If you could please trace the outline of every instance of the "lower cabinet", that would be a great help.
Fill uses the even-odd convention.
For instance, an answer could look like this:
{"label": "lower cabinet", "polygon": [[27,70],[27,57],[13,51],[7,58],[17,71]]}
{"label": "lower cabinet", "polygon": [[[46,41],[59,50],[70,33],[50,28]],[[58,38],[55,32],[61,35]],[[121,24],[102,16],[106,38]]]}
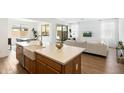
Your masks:
{"label": "lower cabinet", "polygon": [[30,73],[35,73],[35,61],[34,61],[29,58],[25,56],[24,59],[25,69]]}
{"label": "lower cabinet", "polygon": [[64,73],[69,74],[80,74],[81,72],[81,55],[78,56],[69,62],[65,65],[64,66],[64,70],[63,68]]}
{"label": "lower cabinet", "polygon": [[53,68],[47,65],[46,66],[46,73],[51,74],[59,74],[61,72],[59,72]]}
{"label": "lower cabinet", "polygon": [[24,55],[25,68],[28,72],[32,74],[32,73],[41,74],[80,74],[81,72],[81,55],[79,55],[70,61],[66,64],[64,65],[58,63],[60,62],[57,62],[46,57],[38,54],[36,54],[36,60],[34,61],[29,58],[25,56]]}
{"label": "lower cabinet", "polygon": [[16,45],[16,58],[19,62],[20,60],[20,59],[23,54],[23,53],[22,50],[23,52],[23,47],[22,47],[18,45]]}
{"label": "lower cabinet", "polygon": [[61,64],[58,63],[60,62],[57,62],[46,57],[38,54],[36,54],[36,73],[39,74],[61,74],[59,73],[64,74],[80,74],[81,72],[81,55],[79,55],[70,61],[66,63],[68,64],[63,65]]}
{"label": "lower cabinet", "polygon": [[76,74],[80,74],[81,72],[81,54],[80,56],[76,57],[73,62],[73,73]]}
{"label": "lower cabinet", "polygon": [[40,73],[45,74],[57,74],[61,73],[57,71],[53,68],[37,60],[36,65],[36,73],[38,74],[42,74]]}
{"label": "lower cabinet", "polygon": [[45,74],[45,69],[46,65],[45,64],[38,61],[36,63],[36,73],[38,74],[42,73]]}

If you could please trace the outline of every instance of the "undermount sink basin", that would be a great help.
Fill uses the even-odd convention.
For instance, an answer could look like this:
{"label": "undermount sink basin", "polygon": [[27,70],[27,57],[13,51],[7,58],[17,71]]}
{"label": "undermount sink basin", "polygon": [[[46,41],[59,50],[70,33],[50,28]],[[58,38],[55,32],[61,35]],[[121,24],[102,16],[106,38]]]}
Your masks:
{"label": "undermount sink basin", "polygon": [[26,56],[32,60],[35,60],[35,51],[39,49],[44,48],[45,47],[38,45],[30,45],[32,46],[28,46],[24,47],[24,48],[23,52],[25,56]]}

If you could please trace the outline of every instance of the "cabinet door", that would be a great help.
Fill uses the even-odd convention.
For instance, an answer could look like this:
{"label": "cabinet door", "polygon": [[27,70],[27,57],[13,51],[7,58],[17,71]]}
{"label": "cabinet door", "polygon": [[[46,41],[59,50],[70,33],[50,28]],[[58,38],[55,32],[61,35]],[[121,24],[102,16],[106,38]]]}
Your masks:
{"label": "cabinet door", "polygon": [[81,72],[81,55],[79,56],[78,57],[74,59],[73,68],[73,73],[78,74],[82,73]]}
{"label": "cabinet door", "polygon": [[35,74],[35,63],[37,62],[33,61],[31,63],[31,73]]}
{"label": "cabinet door", "polygon": [[45,73],[46,72],[48,74],[59,74],[61,72],[59,72],[53,68],[49,66],[46,65]]}
{"label": "cabinet door", "polygon": [[65,65],[64,69],[64,73],[67,74],[72,74],[73,72],[73,61],[69,62],[69,63]]}
{"label": "cabinet door", "polygon": [[30,74],[31,72],[31,61],[33,60],[31,60],[27,57],[26,56],[24,57],[25,61],[25,68]]}
{"label": "cabinet door", "polygon": [[43,63],[38,60],[37,59],[36,66],[36,73],[39,74],[45,74],[46,71],[45,70],[46,64]]}
{"label": "cabinet door", "polygon": [[59,72],[53,68],[49,66],[48,65],[41,62],[42,61],[37,60],[36,65],[36,73],[39,74],[58,74]]}

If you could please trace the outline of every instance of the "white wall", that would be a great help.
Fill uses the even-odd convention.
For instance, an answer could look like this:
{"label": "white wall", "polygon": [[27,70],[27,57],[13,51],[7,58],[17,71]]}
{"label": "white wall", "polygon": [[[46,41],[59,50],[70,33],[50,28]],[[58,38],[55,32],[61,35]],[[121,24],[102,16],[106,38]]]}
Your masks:
{"label": "white wall", "polygon": [[8,55],[8,19],[6,18],[0,18],[0,58],[3,57],[9,56]]}
{"label": "white wall", "polygon": [[[79,24],[77,23],[71,23],[73,24],[69,24],[69,29],[71,29],[71,33],[72,37],[77,39],[79,34]],[[68,30],[68,37],[70,37],[70,32]]]}
{"label": "white wall", "polygon": [[124,42],[124,18],[120,18],[122,19],[119,19],[119,40]]}
{"label": "white wall", "polygon": [[[92,21],[89,20],[87,21],[83,21],[79,23],[79,32],[77,40],[82,41],[99,41],[100,43],[101,39],[101,31],[100,27],[101,29],[101,25],[100,21],[94,20],[90,20]],[[87,37],[89,38],[83,37],[83,32],[87,32],[85,31],[91,31],[92,33],[92,37]]]}
{"label": "white wall", "polygon": [[40,28],[41,24],[48,23],[50,26],[50,31],[49,42],[51,43],[55,43],[56,41],[56,25],[59,24],[68,25],[66,22],[58,20],[59,19],[53,18],[30,18],[31,20],[35,20],[40,22],[39,25]]}

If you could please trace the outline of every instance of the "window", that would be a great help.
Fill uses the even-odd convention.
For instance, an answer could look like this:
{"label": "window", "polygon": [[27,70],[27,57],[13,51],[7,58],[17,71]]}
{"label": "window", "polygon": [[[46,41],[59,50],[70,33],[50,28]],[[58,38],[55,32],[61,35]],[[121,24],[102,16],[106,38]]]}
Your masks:
{"label": "window", "polygon": [[79,25],[76,23],[72,23],[74,24],[70,24],[71,33],[70,33],[73,38],[77,38],[78,37],[79,29]]}
{"label": "window", "polygon": [[23,27],[20,25],[16,26],[18,25],[13,25],[11,33],[12,38],[13,37],[19,37],[19,38],[23,37],[27,37],[28,35],[28,28],[27,27]]}
{"label": "window", "polygon": [[49,36],[49,26],[50,25],[46,24],[41,26],[42,36]]}
{"label": "window", "polygon": [[117,26],[118,20],[116,19],[110,19],[112,20],[108,19],[110,20],[105,20],[101,21],[101,36],[102,42],[106,43],[109,47],[116,47],[117,46],[118,38],[118,33],[119,35],[118,28],[118,24]]}
{"label": "window", "polygon": [[114,22],[103,22],[102,25],[102,32],[101,37],[104,39],[110,39],[114,38]]}

